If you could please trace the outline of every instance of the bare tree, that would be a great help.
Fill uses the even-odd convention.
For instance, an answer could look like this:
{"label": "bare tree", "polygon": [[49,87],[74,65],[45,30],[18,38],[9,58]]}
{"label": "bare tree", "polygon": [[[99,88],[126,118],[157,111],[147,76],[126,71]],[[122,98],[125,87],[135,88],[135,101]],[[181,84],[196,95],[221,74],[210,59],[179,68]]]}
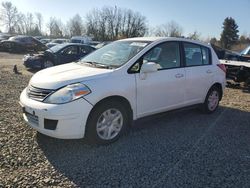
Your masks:
{"label": "bare tree", "polygon": [[17,33],[22,34],[26,34],[26,17],[23,13],[19,13],[18,15],[18,19],[19,21],[17,25],[17,30],[16,28],[17,32]]}
{"label": "bare tree", "polygon": [[41,34],[42,32],[42,28],[43,18],[41,13],[37,12],[35,14],[36,19],[36,23],[38,28],[40,32]]}
{"label": "bare tree", "polygon": [[19,14],[17,9],[11,2],[7,1],[6,2],[2,2],[2,7],[0,15],[0,20],[4,26],[6,26],[8,33],[15,33],[17,28],[17,24],[19,20]]}
{"label": "bare tree", "polygon": [[94,9],[87,14],[86,17],[86,21],[87,33],[88,35],[92,35],[97,40],[115,40],[121,38],[133,37],[140,36],[144,36],[147,30],[146,22],[146,18],[139,13],[137,12],[133,12],[132,10],[128,9],[123,9],[119,8],[115,7],[104,7],[101,9]]}
{"label": "bare tree", "polygon": [[183,29],[182,28],[179,24],[174,21],[172,21],[170,22],[157,27],[155,31],[155,36],[164,37],[181,37],[183,33]]}
{"label": "bare tree", "polygon": [[31,34],[33,29],[34,29],[35,26],[34,21],[34,17],[32,13],[28,13],[27,12],[25,21],[26,29],[26,34]]}
{"label": "bare tree", "polygon": [[67,23],[70,33],[71,36],[80,36],[84,34],[85,32],[83,22],[81,16],[78,14],[76,14],[73,18],[69,20],[68,25]]}
{"label": "bare tree", "polygon": [[196,31],[194,31],[194,32],[189,34],[188,37],[189,39],[196,40],[201,40],[201,33],[200,33]]}
{"label": "bare tree", "polygon": [[63,22],[62,24],[61,20],[56,19],[55,17],[51,17],[47,25],[47,26],[49,30],[49,35],[53,37],[63,37]]}

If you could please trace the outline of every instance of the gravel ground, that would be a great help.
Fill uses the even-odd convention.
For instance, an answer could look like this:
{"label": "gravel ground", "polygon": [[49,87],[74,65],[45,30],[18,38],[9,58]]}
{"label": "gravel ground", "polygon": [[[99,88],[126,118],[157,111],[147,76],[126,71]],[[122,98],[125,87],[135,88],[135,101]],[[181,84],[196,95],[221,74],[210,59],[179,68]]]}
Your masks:
{"label": "gravel ground", "polygon": [[[220,106],[216,113],[207,116],[194,109],[182,110],[164,113],[136,121],[128,134],[113,144],[106,146],[90,146],[83,140],[63,140],[55,139],[39,134],[27,126],[22,119],[21,110],[18,103],[20,93],[27,84],[32,74],[24,69],[21,64],[22,55],[11,55],[0,53],[0,187],[130,187],[250,187],[250,181],[250,126],[250,92],[242,86],[235,88],[227,88]],[[21,74],[15,75],[12,71],[13,64],[17,64]]]}

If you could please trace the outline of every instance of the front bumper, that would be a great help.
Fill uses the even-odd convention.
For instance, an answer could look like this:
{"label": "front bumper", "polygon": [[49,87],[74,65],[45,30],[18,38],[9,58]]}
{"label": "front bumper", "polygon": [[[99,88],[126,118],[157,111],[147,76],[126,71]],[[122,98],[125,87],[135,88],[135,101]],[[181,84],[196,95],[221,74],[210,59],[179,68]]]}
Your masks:
{"label": "front bumper", "polygon": [[32,56],[27,57],[29,56],[23,58],[24,63],[23,61],[23,63],[26,68],[32,68],[30,69],[35,68],[36,68],[40,69],[42,66],[42,60],[43,62],[42,58],[35,58]]}
{"label": "front bumper", "polygon": [[[35,129],[39,132],[46,135],[57,138],[68,139],[74,139],[83,138],[85,133],[85,129],[88,116],[93,106],[83,98],[64,104],[48,104],[30,99],[26,96],[26,88],[21,94],[20,98],[20,102],[19,102],[23,109],[23,115],[24,119],[31,127]],[[49,129],[44,125],[46,125],[45,120],[47,123],[49,119],[53,122],[56,122],[56,126],[54,130]]]}

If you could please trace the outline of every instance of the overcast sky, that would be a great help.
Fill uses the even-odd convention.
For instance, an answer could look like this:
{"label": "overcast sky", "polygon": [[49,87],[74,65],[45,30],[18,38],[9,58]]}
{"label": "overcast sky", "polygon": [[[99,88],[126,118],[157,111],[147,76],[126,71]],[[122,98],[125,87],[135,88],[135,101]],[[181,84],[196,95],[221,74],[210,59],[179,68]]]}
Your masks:
{"label": "overcast sky", "polygon": [[[46,23],[50,17],[55,17],[60,18],[63,23],[65,23],[77,13],[83,17],[83,20],[87,12],[88,12],[94,8],[101,8],[104,6],[116,6],[122,8],[128,8],[139,12],[147,18],[149,26],[157,26],[172,21],[176,22],[183,27],[185,35],[197,31],[202,34],[202,37],[219,37],[222,29],[222,24],[224,19],[229,16],[234,18],[239,27],[240,34],[250,34],[250,0],[241,0],[237,1],[233,0],[169,0],[96,0],[10,0],[18,9],[20,11],[24,13],[31,12],[41,12]],[[0,0],[1,3],[4,0]]]}

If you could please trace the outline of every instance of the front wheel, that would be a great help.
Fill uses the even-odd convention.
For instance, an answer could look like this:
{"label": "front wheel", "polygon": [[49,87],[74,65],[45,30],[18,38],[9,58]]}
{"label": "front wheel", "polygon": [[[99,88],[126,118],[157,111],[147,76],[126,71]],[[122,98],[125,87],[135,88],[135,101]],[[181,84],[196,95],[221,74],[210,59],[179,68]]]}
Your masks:
{"label": "front wheel", "polygon": [[91,113],[87,123],[86,138],[92,143],[103,144],[107,144],[115,141],[124,133],[128,126],[129,121],[128,120],[128,115],[127,111],[122,104],[116,101],[109,101],[96,106]]}
{"label": "front wheel", "polygon": [[221,94],[218,88],[217,87],[213,87],[208,91],[204,104],[203,102],[202,108],[205,113],[213,113],[218,107],[220,99],[220,96]]}
{"label": "front wheel", "polygon": [[54,66],[53,62],[49,60],[45,60],[42,65],[42,68],[46,69],[45,68],[53,67]]}

